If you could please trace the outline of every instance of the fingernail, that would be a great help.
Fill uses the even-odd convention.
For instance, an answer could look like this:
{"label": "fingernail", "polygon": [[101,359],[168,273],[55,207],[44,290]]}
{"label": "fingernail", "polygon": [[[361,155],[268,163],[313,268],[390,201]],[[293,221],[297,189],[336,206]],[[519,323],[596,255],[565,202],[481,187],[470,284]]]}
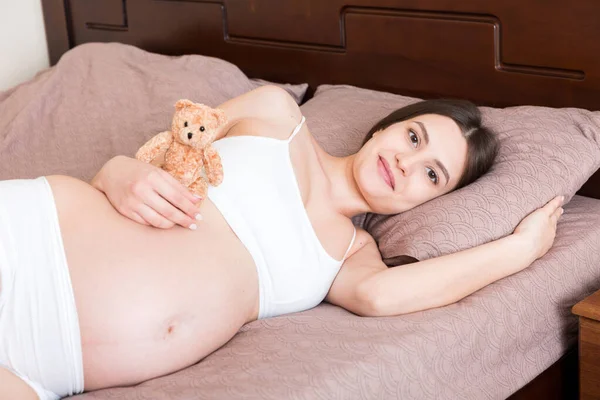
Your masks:
{"label": "fingernail", "polygon": [[195,217],[195,219],[199,221],[202,220],[203,220],[203,218],[201,214],[196,214]]}
{"label": "fingernail", "polygon": [[192,230],[196,230],[197,228],[196,224],[192,224],[188,227]]}
{"label": "fingernail", "polygon": [[564,198],[566,197],[562,196],[560,198],[561,201],[564,201]]}

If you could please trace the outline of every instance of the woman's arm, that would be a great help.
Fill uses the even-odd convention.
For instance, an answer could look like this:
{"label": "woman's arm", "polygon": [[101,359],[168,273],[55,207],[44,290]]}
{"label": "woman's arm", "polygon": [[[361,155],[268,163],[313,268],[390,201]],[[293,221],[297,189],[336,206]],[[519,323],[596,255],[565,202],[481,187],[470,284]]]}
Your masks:
{"label": "woman's arm", "polygon": [[363,282],[360,289],[364,292],[376,316],[388,316],[413,312],[451,304],[500,279],[520,271],[530,265],[535,259],[533,247],[525,240],[516,235],[510,235],[501,239],[463,251],[402,266],[390,268],[373,275]]}
{"label": "woman's arm", "polygon": [[[457,301],[495,281],[522,270],[547,252],[554,240],[557,220],[562,213],[561,199],[557,198],[524,219],[511,235],[483,245],[452,254],[406,265],[386,269],[379,254],[375,260],[376,245],[374,241],[368,243],[349,259],[344,273],[340,272],[330,292],[326,299],[362,316],[387,316],[403,314],[447,305]],[[363,259],[350,260],[361,254]],[[369,261],[364,260],[368,252]]]}

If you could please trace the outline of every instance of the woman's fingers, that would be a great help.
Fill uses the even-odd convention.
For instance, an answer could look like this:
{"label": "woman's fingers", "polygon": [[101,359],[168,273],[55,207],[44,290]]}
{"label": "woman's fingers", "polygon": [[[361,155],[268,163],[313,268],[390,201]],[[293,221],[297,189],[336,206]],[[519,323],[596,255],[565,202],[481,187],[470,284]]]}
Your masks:
{"label": "woman's fingers", "polygon": [[190,191],[189,189],[167,172],[163,170],[159,170],[162,172],[165,179],[173,188],[184,196],[188,200],[195,205],[198,200]]}
{"label": "woman's fingers", "polygon": [[168,220],[187,228],[195,229],[197,223],[196,219],[189,216],[184,213],[172,204],[159,195],[157,192],[150,192],[145,198],[144,203]]}
{"label": "woman's fingers", "polygon": [[174,222],[169,220],[157,212],[149,206],[145,204],[141,204],[138,208],[136,213],[144,220],[148,222],[146,223],[157,228],[168,229],[174,226]]}
{"label": "woman's fingers", "polygon": [[551,215],[551,217],[552,221],[556,224],[561,215],[563,214],[564,210],[562,207],[558,207]]}
{"label": "woman's fingers", "polygon": [[543,208],[548,214],[549,216],[553,213],[562,205],[564,200],[564,196],[557,196],[554,198],[546,204]]}
{"label": "woman's fingers", "polygon": [[514,233],[529,241],[536,252],[536,258],[542,257],[551,247],[555,239],[557,227],[557,223],[563,212],[562,204],[564,203],[564,196],[557,196],[542,207],[534,211],[524,218],[515,229]]}
{"label": "woman's fingers", "polygon": [[141,217],[137,212],[133,211],[131,211],[131,213],[130,218],[139,223],[143,225],[151,225]]}
{"label": "woman's fingers", "polygon": [[157,179],[153,182],[156,192],[170,203],[185,213],[191,218],[195,220],[197,215],[199,214],[199,209],[196,205],[198,199],[194,197],[192,193],[186,187],[165,171],[162,171],[167,175],[162,179]]}

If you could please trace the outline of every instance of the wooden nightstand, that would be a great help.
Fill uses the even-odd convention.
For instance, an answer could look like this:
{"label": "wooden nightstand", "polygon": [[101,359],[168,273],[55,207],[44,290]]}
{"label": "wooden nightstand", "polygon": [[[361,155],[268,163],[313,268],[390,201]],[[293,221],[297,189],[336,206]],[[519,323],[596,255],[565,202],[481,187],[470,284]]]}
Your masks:
{"label": "wooden nightstand", "polygon": [[580,399],[590,400],[593,399],[600,399],[600,290],[574,305],[572,312],[579,316],[579,387]]}

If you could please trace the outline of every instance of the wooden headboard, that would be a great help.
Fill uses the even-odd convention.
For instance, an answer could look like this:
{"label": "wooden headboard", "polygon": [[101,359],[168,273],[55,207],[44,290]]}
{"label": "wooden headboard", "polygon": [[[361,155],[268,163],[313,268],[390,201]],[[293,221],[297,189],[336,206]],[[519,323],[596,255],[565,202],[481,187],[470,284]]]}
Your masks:
{"label": "wooden headboard", "polygon": [[[580,0],[573,2],[562,0],[527,1],[513,0],[161,0],[42,0],[51,62],[56,63],[62,54],[80,43],[113,41],[131,44],[146,50],[169,55],[200,54],[221,58],[234,63],[249,76],[282,82],[309,82],[309,97],[319,83],[346,84],[425,98],[440,97],[456,97],[469,99],[480,105],[503,106],[527,104],[600,110],[600,26],[597,22],[600,11],[600,0]],[[600,171],[585,184],[580,194],[600,198]]]}

